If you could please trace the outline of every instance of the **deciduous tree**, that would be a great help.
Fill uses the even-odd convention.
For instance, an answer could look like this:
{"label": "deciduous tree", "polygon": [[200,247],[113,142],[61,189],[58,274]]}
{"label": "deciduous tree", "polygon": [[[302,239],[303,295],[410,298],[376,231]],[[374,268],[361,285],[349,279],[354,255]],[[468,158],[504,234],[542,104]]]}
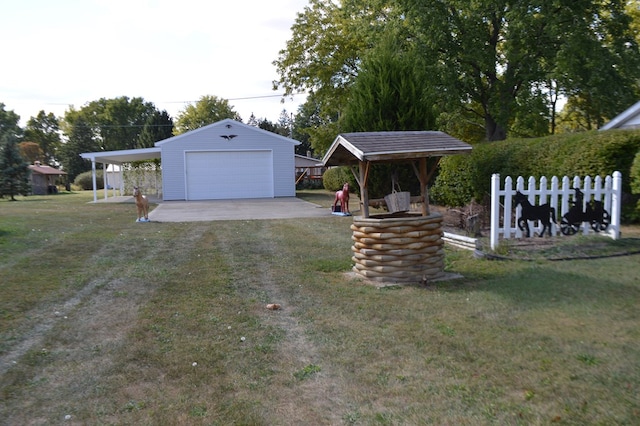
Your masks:
{"label": "deciduous tree", "polygon": [[175,122],[174,134],[178,135],[219,121],[228,118],[241,121],[239,114],[233,110],[228,101],[217,96],[205,95],[200,98],[195,104],[191,104],[185,107],[178,115]]}
{"label": "deciduous tree", "polygon": [[[445,115],[438,122],[450,128],[457,123],[446,119],[464,117],[465,122],[471,118],[483,127],[486,140],[503,140],[509,132],[521,136],[535,136],[549,132],[554,127],[555,107],[559,94],[583,101],[582,111],[593,117],[594,127],[629,105],[629,99],[636,96],[640,74],[638,40],[625,9],[625,0],[596,1],[584,0],[539,0],[532,2],[512,0],[399,0],[366,2],[362,0],[324,1],[312,0],[293,24],[291,38],[274,63],[280,76],[273,88],[284,88],[286,95],[306,89],[323,126],[331,125],[333,119],[342,113],[351,87],[360,75],[363,56],[378,43],[385,34],[395,33],[398,39],[413,43],[433,69],[425,85],[432,85],[440,97]],[[314,146],[319,145],[313,133],[320,137],[327,132],[315,129],[309,131]]]}
{"label": "deciduous tree", "polygon": [[42,109],[35,117],[31,117],[28,121],[24,133],[24,137],[26,141],[37,143],[42,151],[42,156],[41,161],[46,164],[54,164],[56,160],[56,154],[61,142],[59,121],[53,113],[46,113]]}
{"label": "deciduous tree", "polygon": [[66,133],[70,132],[69,127],[73,127],[78,119],[82,118],[83,123],[87,126],[101,149],[107,151],[133,149],[139,147],[139,138],[142,131],[149,118],[157,111],[153,103],[147,102],[141,97],[129,98],[124,96],[112,99],[103,98],[88,103],[79,110],[72,108],[66,112],[64,129]]}
{"label": "deciduous tree", "polygon": [[23,158],[31,164],[33,164],[37,161],[43,161],[44,154],[38,143],[32,142],[19,142],[18,146],[20,154]]}
{"label": "deciduous tree", "polygon": [[70,181],[74,180],[76,176],[84,172],[91,170],[91,162],[80,157],[80,153],[100,151],[100,147],[94,136],[91,126],[85,121],[83,117],[76,118],[69,130],[68,141],[61,145],[59,156]]}

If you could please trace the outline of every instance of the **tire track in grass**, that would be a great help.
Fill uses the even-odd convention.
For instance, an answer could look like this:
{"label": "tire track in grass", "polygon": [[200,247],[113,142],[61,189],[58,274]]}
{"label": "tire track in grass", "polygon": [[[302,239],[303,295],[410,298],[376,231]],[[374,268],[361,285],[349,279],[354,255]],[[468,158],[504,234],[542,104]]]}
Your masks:
{"label": "tire track in grass", "polygon": [[[283,381],[294,384],[280,386],[265,397],[275,404],[271,407],[276,422],[285,420],[289,424],[338,424],[342,423],[342,416],[347,410],[348,398],[344,393],[345,386],[338,374],[333,374],[329,360],[323,358],[315,344],[307,338],[307,327],[300,323],[295,314],[305,307],[297,305],[295,299],[286,288],[278,283],[282,280],[297,282],[301,278],[290,273],[282,262],[282,247],[278,246],[269,221],[259,222],[257,231],[252,228],[258,223],[247,223],[251,236],[247,241],[235,241],[230,237],[219,238],[222,249],[236,273],[237,289],[248,298],[254,298],[259,300],[260,305],[257,309],[263,323],[284,331],[285,337],[277,343],[277,358],[284,369],[291,367],[291,371],[284,371],[291,376],[273,382]],[[266,309],[266,303],[278,303],[283,308],[274,311]],[[317,372],[315,366],[321,368]]]}
{"label": "tire track in grass", "polygon": [[[132,327],[135,323],[134,319],[140,304],[155,290],[156,286],[138,279],[130,279],[125,275],[136,271],[123,271],[123,266],[131,262],[130,255],[124,250],[119,250],[123,242],[114,240],[111,245],[106,245],[93,256],[94,261],[88,262],[89,265],[100,264],[99,260],[109,257],[111,266],[107,268],[102,268],[95,271],[96,277],[90,281],[66,300],[43,303],[25,314],[25,318],[29,318],[29,328],[20,333],[21,338],[12,343],[7,351],[0,356],[0,377],[7,373],[10,369],[18,364],[20,359],[31,350],[41,348],[49,333],[58,325],[64,322],[71,324],[78,323],[80,328],[86,329],[86,324],[93,324],[91,335],[87,335],[85,341],[100,340],[95,337],[109,335],[121,341],[127,336],[123,327]],[[179,239],[165,238],[146,252],[141,260],[129,267],[133,268],[149,259],[161,256],[163,252],[170,252],[175,264],[193,249],[194,241],[200,237],[206,228],[206,224],[190,228],[189,233]],[[128,296],[119,298],[114,304],[114,293]],[[115,321],[120,329],[112,327]],[[100,318],[100,322],[96,323],[95,318]]]}

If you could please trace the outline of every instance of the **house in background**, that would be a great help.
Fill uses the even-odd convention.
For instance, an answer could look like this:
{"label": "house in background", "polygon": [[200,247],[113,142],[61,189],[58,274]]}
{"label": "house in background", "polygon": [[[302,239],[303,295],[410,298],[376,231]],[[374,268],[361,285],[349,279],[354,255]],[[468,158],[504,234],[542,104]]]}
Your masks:
{"label": "house in background", "polygon": [[[202,200],[256,198],[295,197],[295,172],[294,149],[300,142],[265,130],[230,119],[226,119],[201,128],[157,142],[153,148],[105,152],[82,153],[81,157],[91,160],[93,171],[96,163],[111,164],[120,164],[161,158],[162,188],[162,199],[166,201],[173,200]],[[94,200],[97,198],[94,184]]]}
{"label": "house in background", "polygon": [[295,153],[295,168],[296,184],[302,181],[322,181],[322,176],[326,168],[319,159],[316,159],[309,156],[303,156]]}
{"label": "house in background", "polygon": [[62,176],[66,176],[67,173],[58,169],[46,165],[42,165],[38,160],[32,165],[28,166],[31,171],[31,179],[32,193],[35,195],[39,195],[54,194],[58,192],[58,189],[56,185],[56,180]]}
{"label": "house in background", "polygon": [[599,130],[622,129],[635,129],[640,128],[640,101],[639,101],[617,116],[615,117],[609,122],[600,128]]}
{"label": "house in background", "polygon": [[121,167],[120,165],[110,164],[106,169],[106,187],[109,189],[120,189],[123,185]]}

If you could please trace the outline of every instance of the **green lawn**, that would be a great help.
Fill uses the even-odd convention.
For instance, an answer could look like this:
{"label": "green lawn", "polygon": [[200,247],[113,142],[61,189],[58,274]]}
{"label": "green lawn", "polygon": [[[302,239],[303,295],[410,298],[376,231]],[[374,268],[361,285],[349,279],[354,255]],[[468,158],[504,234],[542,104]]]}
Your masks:
{"label": "green lawn", "polygon": [[[21,198],[18,202],[0,201],[0,424],[120,424],[165,425],[198,424],[291,425],[314,424],[408,425],[425,424],[640,424],[640,255],[569,261],[495,261],[474,258],[471,252],[447,249],[446,268],[464,278],[431,285],[377,288],[351,277],[351,218],[334,216],[318,219],[137,224],[134,204],[89,203],[93,193]],[[267,303],[281,303],[282,310],[265,310]],[[320,193],[308,195],[320,203],[328,202]],[[638,228],[627,228],[623,235],[638,235]],[[624,247],[640,248],[632,241]]]}

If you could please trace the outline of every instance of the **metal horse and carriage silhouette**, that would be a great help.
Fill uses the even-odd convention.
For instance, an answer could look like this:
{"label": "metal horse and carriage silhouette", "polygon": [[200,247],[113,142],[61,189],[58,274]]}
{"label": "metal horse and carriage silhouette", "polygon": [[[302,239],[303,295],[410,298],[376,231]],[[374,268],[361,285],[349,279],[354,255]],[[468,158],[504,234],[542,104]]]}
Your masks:
{"label": "metal horse and carriage silhouette", "polygon": [[[546,231],[550,236],[560,234],[566,236],[574,235],[581,231],[585,235],[591,232],[603,234],[615,240],[620,237],[620,220],[622,193],[622,175],[618,170],[607,176],[560,177],[554,176],[550,179],[544,176],[537,179],[531,175],[526,182],[523,176],[513,179],[509,176],[505,177],[503,186],[499,174],[493,174],[491,181],[491,221],[490,246],[493,251],[498,247],[500,239],[506,239],[523,236],[530,237],[532,232],[529,227],[533,226],[537,235],[543,236]],[[534,200],[539,200],[540,205],[535,205]]]}
{"label": "metal horse and carriage silhouette", "polygon": [[[569,210],[562,216],[560,224],[560,230],[563,235],[573,235],[577,233],[582,223],[587,222],[595,232],[606,231],[611,221],[611,215],[605,210],[603,201],[595,200],[584,203],[584,194],[579,188],[575,187],[575,198]],[[517,190],[514,200],[516,206],[520,205],[522,208],[521,216],[517,219],[517,224],[519,229],[526,234],[526,237],[530,237],[529,221],[539,221],[543,226],[539,236],[543,237],[546,230],[551,237],[551,222],[556,223],[556,210],[548,203],[537,205],[532,205],[524,194]]]}

